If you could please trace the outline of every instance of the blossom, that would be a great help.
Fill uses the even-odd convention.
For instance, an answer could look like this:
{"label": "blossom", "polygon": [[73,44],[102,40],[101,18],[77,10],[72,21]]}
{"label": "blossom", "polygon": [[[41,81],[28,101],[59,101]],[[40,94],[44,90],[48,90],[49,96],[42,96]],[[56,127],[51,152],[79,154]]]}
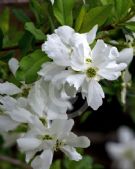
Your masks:
{"label": "blossom", "polygon": [[87,49],[89,48],[89,44],[92,44],[95,38],[97,29],[97,24],[90,32],[82,34],[76,33],[73,28],[72,28],[68,26],[62,26],[55,30],[56,31],[52,34],[47,36],[47,40],[48,39],[42,46],[42,51],[43,51],[48,54],[48,55],[52,60],[53,58],[54,63],[61,66],[70,66],[70,60],[72,52],[74,48],[75,47],[82,43],[83,43],[85,48]]}
{"label": "blossom", "polygon": [[[103,79],[111,80],[115,80],[121,75],[121,71],[125,69],[127,65],[124,60],[124,63],[117,59],[122,55],[126,55],[128,49],[124,50],[119,53],[116,47],[112,47],[106,44],[105,44],[103,40],[98,40],[92,50],[89,46],[89,42],[92,43],[95,37],[96,31],[96,26],[90,32],[89,36],[90,42],[88,39],[88,34],[83,34],[75,33],[72,29],[68,27],[70,31],[69,36],[64,38],[62,45],[59,44],[60,48],[55,49],[54,45],[50,46],[52,41],[50,40],[55,40],[57,46],[57,40],[53,37],[54,35],[62,39],[66,35],[62,31],[66,31],[65,27],[60,27],[58,33],[62,32],[63,36],[61,35],[58,36],[56,33],[48,36],[48,41],[43,44],[43,48],[48,55],[48,56],[52,58],[54,62],[52,63],[46,63],[42,65],[42,69],[38,73],[46,80],[51,80],[54,85],[58,86],[63,85],[67,83],[72,87],[76,88],[76,92],[81,92],[83,97],[87,98],[88,105],[92,107],[96,111],[102,104],[102,100],[104,97],[104,93],[99,81]],[[66,51],[67,47],[63,47],[65,41],[66,46],[70,46],[70,55],[66,53],[61,54],[61,50]],[[70,37],[72,33],[72,39]],[[52,50],[52,46],[54,47]]]}
{"label": "blossom", "polygon": [[115,168],[118,167],[118,169],[134,169],[135,167],[135,163],[134,165],[135,159],[135,135],[128,127],[122,126],[118,131],[118,137],[119,143],[107,143],[106,147],[107,151],[112,159],[114,160],[114,166]]}
{"label": "blossom", "polygon": [[71,105],[69,101],[61,96],[61,91],[56,88],[55,87],[54,85],[49,82],[43,81],[41,78],[39,81],[35,82],[34,86],[31,89],[28,96],[28,100],[29,104],[34,112],[39,116],[42,117],[47,116],[45,117],[49,120],[58,119],[65,119],[67,118],[67,114],[66,113],[68,109],[71,109]]}
{"label": "blossom", "polygon": [[[80,154],[75,150],[75,147],[79,147],[84,148],[88,147],[90,144],[90,142],[87,137],[81,136],[79,137],[72,133],[71,130],[73,126],[74,122],[72,119],[68,120],[64,120],[56,119],[58,120],[53,120],[51,125],[49,128],[45,126],[37,120],[35,120],[35,125],[31,127],[31,130],[23,137],[18,139],[17,141],[18,145],[22,151],[26,153],[26,161],[29,162],[32,158],[33,160],[31,164],[34,169],[45,169],[43,168],[49,169],[52,162],[54,152],[60,150],[63,152],[72,160],[78,161],[82,158]],[[40,153],[39,156],[35,154]]]}

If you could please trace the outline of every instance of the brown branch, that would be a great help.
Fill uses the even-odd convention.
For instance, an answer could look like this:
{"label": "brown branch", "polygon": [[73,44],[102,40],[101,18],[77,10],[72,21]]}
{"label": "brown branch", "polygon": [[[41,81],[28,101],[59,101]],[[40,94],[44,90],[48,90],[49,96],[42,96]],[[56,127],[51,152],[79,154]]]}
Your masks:
{"label": "brown branch", "polygon": [[28,169],[32,169],[29,165],[25,164],[22,162],[13,158],[2,155],[0,155],[0,161],[4,161],[8,163],[10,163],[16,166],[18,166],[22,168]]}

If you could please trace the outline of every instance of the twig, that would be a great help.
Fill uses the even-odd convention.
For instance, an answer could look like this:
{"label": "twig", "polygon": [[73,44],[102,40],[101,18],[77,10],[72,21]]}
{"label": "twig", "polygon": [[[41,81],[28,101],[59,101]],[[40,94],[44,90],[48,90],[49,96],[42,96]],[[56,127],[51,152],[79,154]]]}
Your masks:
{"label": "twig", "polygon": [[2,155],[0,155],[0,161],[4,161],[12,164],[16,166],[18,166],[22,168],[28,169],[32,169],[29,165],[25,164],[20,161],[13,158]]}

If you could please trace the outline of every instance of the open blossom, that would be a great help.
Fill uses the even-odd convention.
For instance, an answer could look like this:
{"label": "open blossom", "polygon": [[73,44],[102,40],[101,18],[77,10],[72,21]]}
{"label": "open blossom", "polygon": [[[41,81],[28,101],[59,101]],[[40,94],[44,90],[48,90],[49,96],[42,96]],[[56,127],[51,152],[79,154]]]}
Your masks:
{"label": "open blossom", "polygon": [[[67,26],[63,26],[55,30],[55,33],[51,35],[48,35],[48,39],[42,46],[42,50],[46,52],[49,57],[53,59],[53,63],[50,62],[43,64],[42,69],[37,73],[40,75],[46,80],[51,80],[53,84],[59,87],[64,85],[68,83],[68,84],[78,92],[81,92],[83,97],[86,97],[88,105],[92,107],[96,111],[102,104],[102,98],[104,98],[104,93],[99,81],[103,79],[112,80],[116,80],[120,76],[122,71],[127,67],[127,63],[129,59],[128,56],[133,55],[130,48],[124,50],[120,52],[118,52],[117,48],[109,45],[105,44],[103,40],[98,40],[92,50],[89,45],[94,41],[96,35],[97,27],[96,25],[89,33],[81,34],[77,33],[71,28]],[[123,55],[128,57],[123,61],[121,61],[120,58]],[[74,94],[76,92],[73,89]]]}
{"label": "open blossom", "polygon": [[114,169],[116,168],[121,169],[134,169],[135,167],[135,135],[133,131],[131,131],[128,127],[122,126],[118,131],[118,143],[114,143],[114,142],[107,143],[106,147],[107,151],[111,158],[112,158],[113,162]]}
{"label": "open blossom", "polygon": [[89,44],[91,44],[94,40],[96,35],[97,27],[96,25],[90,32],[82,34],[76,33],[71,27],[67,26],[62,26],[57,29],[54,31],[56,32],[51,35],[48,35],[47,38],[48,39],[42,46],[42,51],[45,51],[52,60],[53,58],[54,63],[61,66],[70,66],[70,60],[73,49],[82,43],[87,51],[88,48],[89,50]]}
{"label": "open blossom", "polygon": [[[35,169],[45,169],[43,168],[49,169],[52,162],[54,152],[59,150],[66,154],[71,160],[73,160],[77,161],[81,159],[81,155],[77,152],[75,148],[78,147],[85,148],[89,146],[90,142],[87,137],[81,136],[79,137],[72,133],[71,130],[73,126],[74,122],[71,118],[70,120],[54,120],[49,128],[45,126],[37,120],[35,120],[35,125],[30,128],[32,129],[28,131],[24,137],[18,139],[17,142],[21,150],[26,153],[26,161],[29,162],[32,158],[31,166]],[[35,155],[38,153],[40,155]]]}

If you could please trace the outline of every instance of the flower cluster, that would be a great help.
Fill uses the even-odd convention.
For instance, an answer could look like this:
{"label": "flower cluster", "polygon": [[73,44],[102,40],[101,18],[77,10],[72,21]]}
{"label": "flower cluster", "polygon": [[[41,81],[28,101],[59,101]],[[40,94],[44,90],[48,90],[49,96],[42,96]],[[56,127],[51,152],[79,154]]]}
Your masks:
{"label": "flower cluster", "polygon": [[116,142],[110,142],[106,144],[106,149],[108,153],[113,161],[113,168],[124,169],[134,169],[135,167],[135,135],[133,131],[127,127],[125,126],[121,126],[123,127],[120,127],[117,133],[118,139],[119,142],[115,143]]}
{"label": "flower cluster", "polygon": [[[126,68],[133,56],[133,48],[126,48],[119,52],[116,47],[108,45],[102,40],[96,40],[97,24],[90,32],[82,34],[75,32],[70,26],[63,26],[56,29],[54,33],[47,36],[47,41],[42,46],[42,51],[46,53],[52,60],[52,62],[47,62],[42,65],[41,70],[38,72],[39,80],[28,86],[23,81],[20,89],[12,83],[7,82],[0,84],[0,128],[0,132],[6,132],[13,131],[13,133],[19,132],[17,140],[18,145],[22,152],[25,152],[26,156],[26,162],[31,162],[32,167],[35,169],[49,169],[52,162],[54,152],[59,150],[63,152],[72,160],[78,161],[82,158],[75,148],[78,147],[85,148],[89,146],[90,142],[88,138],[84,136],[79,137],[72,132],[71,132],[74,122],[73,120],[68,118],[67,110],[72,109],[71,99],[76,97],[77,93],[81,93],[82,97],[86,98],[88,106],[96,110],[101,106],[103,102],[102,99],[105,97],[104,92],[100,84],[101,80],[105,79],[110,81],[115,80],[120,76],[122,71]],[[9,61],[9,66],[14,76],[18,68],[19,63],[14,59]]]}

